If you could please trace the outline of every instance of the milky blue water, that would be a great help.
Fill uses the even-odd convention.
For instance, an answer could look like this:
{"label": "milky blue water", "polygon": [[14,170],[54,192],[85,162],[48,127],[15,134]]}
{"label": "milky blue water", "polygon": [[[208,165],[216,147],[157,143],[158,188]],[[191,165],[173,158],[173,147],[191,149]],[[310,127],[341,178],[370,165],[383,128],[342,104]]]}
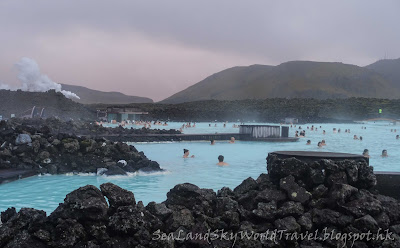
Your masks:
{"label": "milky blue water", "polygon": [[[375,170],[384,171],[400,171],[400,151],[399,147],[400,141],[394,138],[400,131],[393,132],[389,130],[400,128],[387,123],[366,123],[362,124],[314,124],[319,131],[310,131],[307,126],[311,127],[312,124],[302,126],[306,131],[306,137],[301,139],[297,142],[277,143],[236,141],[236,144],[230,144],[226,141],[217,141],[213,147],[207,142],[131,143],[140,151],[144,151],[147,157],[158,162],[168,172],[147,174],[143,173],[133,174],[129,176],[116,176],[110,177],[91,175],[69,175],[37,176],[0,185],[0,212],[12,206],[17,208],[26,207],[31,207],[51,212],[64,200],[66,194],[82,186],[89,184],[97,186],[106,182],[111,182],[134,192],[136,199],[141,200],[146,204],[151,201],[160,202],[166,200],[166,193],[178,183],[190,182],[202,187],[217,190],[225,186],[234,188],[248,177],[257,178],[260,173],[266,173],[266,157],[269,152],[283,150],[301,150],[312,151],[345,152],[359,154],[366,148],[371,152],[370,165],[374,166]],[[216,128],[213,122],[211,128],[208,123],[197,123],[195,128],[185,128],[183,133],[211,133],[238,132],[238,128],[233,128],[232,123],[228,123],[224,129],[223,123],[218,123]],[[229,166],[221,167],[216,165],[218,155],[224,155]],[[151,128],[179,128],[183,123],[170,123],[168,127],[157,126]],[[184,148],[189,150],[196,158],[182,158]],[[327,145],[322,148],[317,148],[317,142],[323,139],[326,140]],[[385,158],[379,157],[383,149],[387,149],[389,157]],[[290,129],[290,136],[293,137],[296,130],[299,130],[298,126]],[[342,129],[340,133],[333,133],[332,128]],[[353,139],[354,135],[363,137],[362,141]],[[313,144],[304,145],[309,138]],[[350,129],[350,133],[344,133],[345,129]],[[361,129],[362,125],[368,129]],[[321,133],[326,129],[326,134]]]}

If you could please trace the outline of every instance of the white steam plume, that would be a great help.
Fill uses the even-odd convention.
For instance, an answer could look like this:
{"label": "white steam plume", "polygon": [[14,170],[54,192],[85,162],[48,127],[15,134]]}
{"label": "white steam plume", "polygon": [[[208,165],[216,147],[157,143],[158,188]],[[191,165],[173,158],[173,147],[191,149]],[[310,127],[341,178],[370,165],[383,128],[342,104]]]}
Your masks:
{"label": "white steam plume", "polygon": [[4,84],[0,82],[0,89],[10,90],[11,89],[9,85],[5,84]]}
{"label": "white steam plume", "polygon": [[[61,92],[65,97],[70,98],[74,98],[81,99],[76,94],[69,91],[62,90],[61,84],[54,82],[46,75],[41,74],[39,66],[35,60],[25,57],[24,57],[14,65],[18,71],[18,78],[21,84],[20,89],[24,91],[35,92],[45,92],[49,90],[53,89],[57,92]],[[0,89],[10,89],[9,85],[0,84]]]}

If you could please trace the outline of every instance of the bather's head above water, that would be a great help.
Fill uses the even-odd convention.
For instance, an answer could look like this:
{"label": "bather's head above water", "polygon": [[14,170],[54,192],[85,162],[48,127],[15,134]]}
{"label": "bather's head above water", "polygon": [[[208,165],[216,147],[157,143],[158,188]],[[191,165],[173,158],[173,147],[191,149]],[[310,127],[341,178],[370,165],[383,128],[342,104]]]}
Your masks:
{"label": "bather's head above water", "polygon": [[363,153],[361,154],[366,157],[370,157],[369,154],[369,150],[368,149],[364,149]]}
{"label": "bather's head above water", "polygon": [[[183,158],[189,158],[189,150],[187,149],[183,149],[184,153]],[[194,155],[192,155],[191,158],[194,158]]]}
{"label": "bather's head above water", "polygon": [[225,165],[228,165],[228,163],[224,162],[224,156],[223,155],[219,155],[218,157],[218,161],[220,161],[216,164],[221,166]]}

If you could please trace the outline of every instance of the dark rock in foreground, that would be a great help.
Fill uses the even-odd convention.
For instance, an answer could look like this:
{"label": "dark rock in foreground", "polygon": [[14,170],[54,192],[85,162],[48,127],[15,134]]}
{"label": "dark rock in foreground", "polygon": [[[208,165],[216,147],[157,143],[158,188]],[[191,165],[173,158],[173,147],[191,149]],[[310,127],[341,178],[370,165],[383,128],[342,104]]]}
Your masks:
{"label": "dark rock in foreground", "polygon": [[23,120],[15,119],[8,121],[0,121],[0,169],[13,169],[34,170],[37,174],[44,173],[56,174],[69,173],[98,173],[108,175],[123,175],[129,172],[135,172],[141,170],[148,172],[161,170],[158,163],[150,160],[141,152],[138,152],[135,147],[126,144],[121,142],[113,142],[100,138],[89,138],[85,136],[77,136],[76,133],[81,132],[102,132],[109,129],[98,126],[72,122],[65,122],[55,119],[49,119],[45,120],[37,119]]}
{"label": "dark rock in foreground", "polygon": [[[268,159],[268,171],[270,176],[262,173],[257,180],[249,178],[234,189],[223,188],[216,193],[212,190],[200,188],[188,183],[176,185],[167,195],[167,200],[162,203],[150,202],[145,208],[140,200],[137,204],[133,193],[110,183],[100,185],[101,190],[89,185],[78,189],[67,195],[64,202],[47,218],[43,211],[24,208],[17,212],[12,207],[1,214],[2,226],[0,226],[0,247],[175,247],[346,247],[400,247],[400,203],[392,198],[377,194],[374,189],[376,181],[371,167],[364,162],[320,160],[310,165],[295,159],[279,159],[271,155]],[[382,235],[369,238],[360,235],[369,232],[374,235],[378,232]],[[346,235],[351,234],[359,239],[355,240]],[[301,239],[300,234],[312,236]],[[297,234],[298,238],[294,240],[292,234]],[[273,236],[274,229],[279,233]]]}

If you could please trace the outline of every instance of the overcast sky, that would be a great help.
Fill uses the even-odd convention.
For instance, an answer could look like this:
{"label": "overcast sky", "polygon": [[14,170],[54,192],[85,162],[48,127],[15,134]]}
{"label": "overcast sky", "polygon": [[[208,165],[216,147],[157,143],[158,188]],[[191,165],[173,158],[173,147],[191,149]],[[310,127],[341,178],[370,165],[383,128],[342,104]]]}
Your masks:
{"label": "overcast sky", "polygon": [[367,1],[363,0],[323,1],[266,1],[203,0],[199,1],[180,0],[137,1],[129,0],[0,0],[0,82],[16,85],[17,81],[13,65],[22,57],[29,57],[37,61],[42,72],[58,83],[73,84],[105,91],[119,91],[126,94],[150,97],[156,101],[163,99],[221,70],[238,65],[264,64],[275,65],[292,60],[306,60],[350,63],[364,66],[383,58],[400,58],[400,1]]}

